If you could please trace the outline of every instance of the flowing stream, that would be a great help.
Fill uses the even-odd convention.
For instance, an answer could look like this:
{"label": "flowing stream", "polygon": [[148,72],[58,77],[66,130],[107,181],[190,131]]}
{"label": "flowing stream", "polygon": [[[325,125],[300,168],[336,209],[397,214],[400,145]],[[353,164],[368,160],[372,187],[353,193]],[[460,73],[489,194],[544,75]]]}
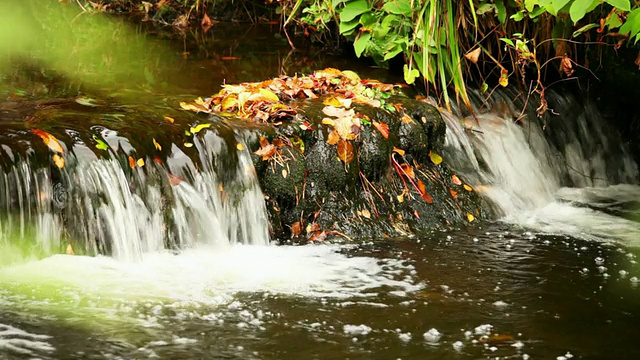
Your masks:
{"label": "flowing stream", "polygon": [[[480,110],[477,119],[447,114],[447,149],[443,157],[485,197],[497,220],[478,227],[373,242],[365,238],[346,243],[293,246],[270,246],[264,202],[245,146],[241,129],[209,129],[201,142],[193,143],[197,163],[175,146],[162,164],[147,160],[145,171],[128,165],[120,150],[99,157],[81,141],[74,142],[72,166],[51,180],[32,155],[0,175],[0,204],[3,208],[0,241],[0,359],[306,359],[531,358],[634,359],[640,357],[640,265],[640,191],[637,166],[616,134],[608,131],[595,106],[561,93],[550,95],[558,114],[543,127],[529,114],[517,125],[519,109],[505,92],[502,109]],[[125,132],[100,128],[96,131],[113,149],[131,151]],[[313,65],[344,67],[337,59],[324,58]],[[85,244],[71,246],[78,254],[64,254],[73,238],[87,239]],[[3,159],[19,155],[3,142]],[[192,66],[205,61],[209,55],[195,55]],[[109,252],[113,256],[83,256],[88,254]],[[159,211],[167,201],[171,212]],[[238,160],[227,164],[228,156]]]}

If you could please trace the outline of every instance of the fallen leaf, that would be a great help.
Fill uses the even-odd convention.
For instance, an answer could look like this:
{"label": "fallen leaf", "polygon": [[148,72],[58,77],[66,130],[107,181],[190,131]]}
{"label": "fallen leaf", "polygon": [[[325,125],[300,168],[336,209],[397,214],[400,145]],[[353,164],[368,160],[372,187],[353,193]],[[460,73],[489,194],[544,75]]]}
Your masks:
{"label": "fallen leaf", "polygon": [[205,13],[203,16],[201,23],[201,26],[206,33],[209,29],[210,29],[213,24],[213,23],[207,14]]}
{"label": "fallen leaf", "polygon": [[372,122],[372,123],[374,127],[378,130],[385,139],[388,139],[389,135],[389,131],[388,126],[387,124],[375,121]]}
{"label": "fallen leaf", "polygon": [[414,211],[413,213],[416,218],[420,219],[420,216],[418,210],[414,210]]}
{"label": "fallen leaf", "polygon": [[266,99],[272,102],[279,102],[280,100],[278,96],[273,92],[267,89],[261,88],[259,88],[259,91],[262,96]]}
{"label": "fallen leaf", "polygon": [[162,146],[157,142],[155,138],[152,139],[155,147],[158,151],[161,151],[162,150]]}
{"label": "fallen leaf", "polygon": [[109,148],[108,144],[102,140],[100,139],[94,134],[93,137],[94,141],[96,141],[96,146],[94,146],[98,149],[104,150],[108,150]]}
{"label": "fallen leaf", "polygon": [[293,237],[300,235],[302,231],[302,227],[300,221],[298,221],[291,225],[292,238]]}
{"label": "fallen leaf", "polygon": [[431,160],[435,165],[439,165],[443,160],[441,156],[437,154],[432,151],[430,151],[429,154],[429,156]]}
{"label": "fallen leaf", "polygon": [[481,48],[479,47],[469,52],[464,55],[464,57],[473,63],[476,64],[479,58],[479,56],[481,53]]}
{"label": "fallen leaf", "polygon": [[364,208],[361,212],[362,216],[368,219],[370,219],[371,218],[371,214],[369,210],[365,209]]}
{"label": "fallen leaf", "polygon": [[180,107],[184,110],[196,112],[206,112],[210,110],[201,105],[193,103],[181,102],[180,103]]}
{"label": "fallen leaf", "polygon": [[145,164],[145,160],[143,158],[139,158],[136,162],[136,163],[139,167],[143,167]]}
{"label": "fallen leaf", "polygon": [[57,154],[54,154],[53,157],[53,161],[56,166],[61,169],[64,168],[65,162],[64,158]]}
{"label": "fallen leaf", "polygon": [[413,167],[408,164],[404,163],[400,165],[405,174],[411,178],[411,179],[415,179],[415,175]]}
{"label": "fallen leaf", "polygon": [[136,167],[136,163],[134,158],[130,156],[128,158],[129,165],[131,169],[132,167],[132,169]]}
{"label": "fallen leaf", "polygon": [[220,59],[224,61],[231,61],[240,60],[240,57],[234,56],[221,56]]}
{"label": "fallen leaf", "polygon": [[431,195],[426,191],[426,187],[422,181],[418,179],[417,183],[418,189],[420,193],[420,195],[423,200],[429,204],[433,204],[433,199]]}
{"label": "fallen leaf", "polygon": [[69,255],[75,255],[75,253],[73,249],[71,244],[68,244],[66,248],[66,254]]}
{"label": "fallen leaf", "polygon": [[194,146],[194,144],[189,142],[185,142],[184,145],[185,147],[189,148]]}
{"label": "fallen leaf", "polygon": [[405,154],[405,150],[397,148],[398,147],[393,147],[393,152],[397,153],[401,156],[404,156]]}
{"label": "fallen leaf", "polygon": [[499,84],[503,87],[509,86],[508,85],[508,80],[509,74],[507,69],[503,68],[501,71],[501,74],[499,80]]}
{"label": "fallen leaf", "polygon": [[354,159],[353,146],[350,142],[342,139],[340,139],[337,145],[338,157],[347,165]]}
{"label": "fallen leaf", "polygon": [[164,121],[166,121],[172,124],[176,121],[171,117],[167,116],[165,116],[164,119]]}
{"label": "fallen leaf", "polygon": [[449,192],[451,196],[455,199],[459,198],[458,197],[458,193],[454,190],[453,189],[449,189]]}
{"label": "fallen leaf", "polygon": [[336,97],[335,96],[331,96],[324,99],[323,104],[328,106],[337,107],[335,108],[341,107],[343,106],[342,102]]}
{"label": "fallen leaf", "polygon": [[243,144],[241,143],[237,143],[236,145],[236,149],[239,151],[243,151],[245,148]]}
{"label": "fallen leaf", "polygon": [[469,191],[469,192],[473,191],[473,188],[470,186],[466,184],[463,185],[463,186],[465,190]]}
{"label": "fallen leaf", "polygon": [[451,176],[452,182],[456,185],[462,185],[462,183],[458,176],[454,174],[454,175]]}
{"label": "fallen leaf", "polygon": [[288,173],[286,169],[282,169],[282,173],[281,171],[282,177],[286,179],[288,177]]}
{"label": "fallen leaf", "polygon": [[469,222],[473,222],[475,219],[475,218],[471,213],[467,213],[467,219]]}
{"label": "fallen leaf", "polygon": [[255,154],[262,157],[262,160],[268,160],[275,154],[277,150],[276,146],[272,144],[267,143],[267,145],[266,146],[262,146],[261,148],[254,152]]}
{"label": "fallen leaf", "polygon": [[190,128],[190,132],[193,134],[195,134],[206,128],[212,127],[210,126],[213,124],[209,123],[205,123],[203,124],[199,124]]}
{"label": "fallen leaf", "polygon": [[57,138],[56,138],[51,134],[42,130],[36,129],[31,129],[31,131],[42,139],[45,144],[46,145],[52,150],[56,152],[63,153],[64,153],[64,150],[61,145]]}
{"label": "fallen leaf", "polygon": [[403,203],[404,201],[404,192],[396,196],[397,200],[399,203]]}
{"label": "fallen leaf", "polygon": [[336,130],[332,130],[328,135],[327,143],[330,145],[334,145],[337,144],[340,139],[340,136]]}

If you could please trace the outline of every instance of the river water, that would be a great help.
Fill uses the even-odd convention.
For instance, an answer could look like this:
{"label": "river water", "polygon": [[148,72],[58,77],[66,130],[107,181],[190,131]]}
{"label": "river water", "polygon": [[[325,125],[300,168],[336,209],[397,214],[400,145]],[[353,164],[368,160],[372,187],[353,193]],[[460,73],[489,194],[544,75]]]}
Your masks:
{"label": "river water", "polygon": [[[448,116],[448,150],[443,156],[494,205],[497,220],[474,227],[373,242],[365,238],[346,243],[280,246],[268,245],[260,196],[251,192],[232,211],[216,196],[195,196],[218,186],[214,171],[205,170],[173,189],[179,201],[174,214],[182,234],[176,242],[188,248],[178,253],[158,250],[163,243],[149,235],[163,225],[161,217],[141,211],[153,207],[154,187],[127,193],[116,169],[96,171],[115,164],[101,159],[81,171],[80,195],[99,185],[113,190],[109,207],[94,208],[96,221],[109,222],[110,236],[120,235],[121,243],[112,245],[117,258],[76,256],[61,254],[0,265],[0,358],[13,359],[465,359],[491,358],[552,359],[635,359],[640,357],[640,259],[640,191],[637,168],[618,139],[601,132],[607,141],[584,137],[593,132],[561,130],[567,137],[564,148],[545,138],[543,129],[514,125],[508,114],[489,111],[472,124],[458,116]],[[285,41],[264,49],[268,30],[237,32],[243,42],[214,32],[201,47],[192,47],[180,73],[182,84],[196,95],[209,94],[224,78],[229,82],[263,79],[283,72],[307,71],[328,66],[347,68],[344,59],[324,54],[288,54]],[[584,130],[601,123],[597,110],[585,106],[583,115],[566,118]],[[55,213],[38,231],[56,235]],[[377,77],[387,76],[377,70],[359,69]],[[223,56],[237,56],[241,60],[221,60]],[[4,222],[3,240],[9,236]],[[256,58],[264,68],[256,70]],[[212,151],[205,142],[200,149]]]}

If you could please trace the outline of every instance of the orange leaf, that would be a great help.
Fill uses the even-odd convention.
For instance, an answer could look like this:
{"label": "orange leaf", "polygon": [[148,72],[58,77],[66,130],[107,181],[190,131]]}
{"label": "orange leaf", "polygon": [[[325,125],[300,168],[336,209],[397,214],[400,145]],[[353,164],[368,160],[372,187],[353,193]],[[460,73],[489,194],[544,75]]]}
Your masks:
{"label": "orange leaf", "polygon": [[129,165],[132,169],[136,167],[136,162],[134,158],[130,156],[128,158]]}
{"label": "orange leaf", "polygon": [[469,222],[473,222],[475,219],[475,218],[472,214],[468,213],[467,214],[467,219]]}
{"label": "orange leaf", "polygon": [[176,121],[171,117],[167,116],[166,116],[165,115],[164,120],[172,124]]}
{"label": "orange leaf", "polygon": [[481,53],[481,49],[480,47],[476,48],[476,49],[465,54],[464,57],[473,63],[476,64]]}
{"label": "orange leaf", "polygon": [[383,123],[380,123],[376,121],[372,121],[374,122],[372,123],[374,126],[381,134],[385,139],[388,139],[389,135],[389,130],[387,124]]}
{"label": "orange leaf", "polygon": [[462,183],[458,176],[454,174],[454,175],[451,176],[452,182],[456,185],[462,185]]}
{"label": "orange leaf", "polygon": [[412,179],[415,179],[415,175],[413,167],[407,164],[401,164],[401,167],[402,169],[406,174],[408,176]]}
{"label": "orange leaf", "polygon": [[454,190],[453,189],[449,189],[449,192],[451,196],[455,199],[459,198],[458,197],[458,193]]}
{"label": "orange leaf", "polygon": [[257,155],[262,157],[262,160],[269,160],[276,152],[277,148],[272,144],[267,143],[267,145],[262,147],[253,153]]}
{"label": "orange leaf", "polygon": [[240,58],[241,57],[231,56],[223,56],[219,58],[224,61],[228,61],[239,60]]}
{"label": "orange leaf", "polygon": [[329,145],[333,145],[337,144],[340,139],[340,136],[336,130],[332,130],[329,134],[328,137],[327,142]]}
{"label": "orange leaf", "polygon": [[400,156],[404,156],[405,154],[405,150],[397,148],[398,147],[393,147],[393,152],[395,152],[399,154]]}
{"label": "orange leaf", "polygon": [[422,181],[420,180],[417,181],[418,188],[420,192],[420,195],[423,200],[429,204],[433,204],[433,199],[431,195],[426,191],[426,187]]}
{"label": "orange leaf", "polygon": [[53,157],[53,161],[56,166],[61,169],[64,167],[65,163],[65,159],[57,154],[54,154]]}
{"label": "orange leaf", "polygon": [[348,141],[341,139],[337,144],[338,157],[346,164],[348,165],[354,158],[354,152],[353,145]]}
{"label": "orange leaf", "polygon": [[291,225],[292,237],[294,237],[300,235],[302,231],[302,227],[300,221],[298,221]]}
{"label": "orange leaf", "polygon": [[36,129],[31,129],[31,131],[42,139],[45,144],[46,145],[52,150],[56,152],[64,153],[64,150],[61,145],[57,138],[56,138],[51,134],[42,130]]}

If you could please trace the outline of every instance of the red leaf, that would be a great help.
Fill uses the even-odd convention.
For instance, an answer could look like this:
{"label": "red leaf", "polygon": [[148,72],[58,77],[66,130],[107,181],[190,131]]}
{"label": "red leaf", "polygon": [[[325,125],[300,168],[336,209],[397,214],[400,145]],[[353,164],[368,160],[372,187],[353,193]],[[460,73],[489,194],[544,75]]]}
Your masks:
{"label": "red leaf", "polygon": [[418,189],[420,193],[420,197],[426,202],[429,204],[433,204],[433,199],[431,195],[426,191],[426,187],[422,181],[418,179],[417,183]]}
{"label": "red leaf", "polygon": [[354,149],[352,144],[348,141],[342,139],[338,142],[337,146],[338,156],[344,163],[348,165],[354,158],[354,152],[353,154]]}
{"label": "red leaf", "polygon": [[385,139],[388,139],[389,135],[389,132],[388,125],[384,123],[380,123],[376,121],[372,121],[374,122],[372,123],[374,126],[381,134]]}

